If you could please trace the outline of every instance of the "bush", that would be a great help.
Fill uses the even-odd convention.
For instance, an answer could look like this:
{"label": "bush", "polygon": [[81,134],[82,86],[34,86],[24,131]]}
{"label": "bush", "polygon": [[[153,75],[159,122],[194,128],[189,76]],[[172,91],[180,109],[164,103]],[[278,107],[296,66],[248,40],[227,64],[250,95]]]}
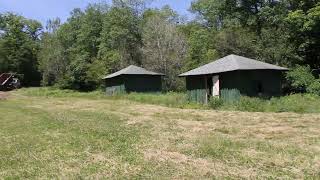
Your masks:
{"label": "bush", "polygon": [[286,112],[307,113],[313,113],[320,112],[320,105],[319,96],[311,94],[294,94],[288,96],[277,98],[272,98],[269,103],[267,109],[268,107],[268,111],[275,112]]}
{"label": "bush", "polygon": [[287,73],[286,77],[287,79],[290,83],[292,89],[297,92],[306,92],[308,86],[309,87],[315,80],[315,79],[311,72],[311,70],[309,66],[296,66],[296,67]]}
{"label": "bush", "polygon": [[211,97],[209,103],[209,107],[213,109],[217,109],[221,107],[223,104],[223,100],[221,98],[217,97]]}
{"label": "bush", "polygon": [[307,92],[312,94],[319,95],[320,95],[320,79],[318,79],[316,80],[307,87]]}

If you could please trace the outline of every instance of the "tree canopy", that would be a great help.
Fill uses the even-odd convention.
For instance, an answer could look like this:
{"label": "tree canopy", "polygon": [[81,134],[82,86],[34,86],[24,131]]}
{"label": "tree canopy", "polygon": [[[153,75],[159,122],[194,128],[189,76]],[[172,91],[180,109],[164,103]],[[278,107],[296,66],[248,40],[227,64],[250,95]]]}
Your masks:
{"label": "tree canopy", "polygon": [[189,11],[196,17],[192,20],[187,21],[168,6],[159,9],[146,7],[150,1],[142,0],[114,0],[111,5],[104,3],[90,4],[84,9],[74,9],[66,22],[62,23],[59,19],[52,19],[43,27],[39,22],[22,17],[13,13],[0,13],[0,72],[15,72],[24,75],[23,83],[27,86],[40,85],[53,85],[65,88],[84,90],[92,90],[101,86],[101,77],[132,64],[144,67],[151,70],[166,74],[166,90],[173,90],[182,89],[177,75],[183,71],[189,70],[229,54],[236,54],[291,68],[300,65],[311,69],[320,69],[320,3],[316,0],[193,0]]}
{"label": "tree canopy", "polygon": [[39,72],[37,67],[38,63],[37,58],[37,54],[39,50],[40,35],[42,28],[41,24],[38,22],[33,20],[29,20],[21,16],[16,15],[11,13],[6,13],[4,14],[0,14],[0,72],[13,72],[18,73],[24,75],[23,83],[30,85],[38,85],[40,79]]}

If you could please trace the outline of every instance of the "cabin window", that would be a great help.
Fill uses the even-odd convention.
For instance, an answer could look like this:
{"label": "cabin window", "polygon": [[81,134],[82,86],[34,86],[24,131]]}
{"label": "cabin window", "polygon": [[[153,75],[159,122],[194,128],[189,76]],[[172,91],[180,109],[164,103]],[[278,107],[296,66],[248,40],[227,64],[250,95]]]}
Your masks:
{"label": "cabin window", "polygon": [[261,82],[258,82],[258,88],[257,86],[258,92],[259,93],[263,93],[263,87]]}

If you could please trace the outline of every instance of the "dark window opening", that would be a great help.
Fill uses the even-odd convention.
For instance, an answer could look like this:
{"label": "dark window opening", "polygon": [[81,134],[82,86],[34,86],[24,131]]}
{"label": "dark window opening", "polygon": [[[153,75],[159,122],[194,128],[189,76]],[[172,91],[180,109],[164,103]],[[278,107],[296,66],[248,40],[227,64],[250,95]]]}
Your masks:
{"label": "dark window opening", "polygon": [[263,93],[263,87],[261,82],[258,82],[258,93]]}
{"label": "dark window opening", "polygon": [[213,82],[212,77],[208,77],[207,80],[207,84],[208,98],[210,98],[212,96],[213,92],[212,93]]}

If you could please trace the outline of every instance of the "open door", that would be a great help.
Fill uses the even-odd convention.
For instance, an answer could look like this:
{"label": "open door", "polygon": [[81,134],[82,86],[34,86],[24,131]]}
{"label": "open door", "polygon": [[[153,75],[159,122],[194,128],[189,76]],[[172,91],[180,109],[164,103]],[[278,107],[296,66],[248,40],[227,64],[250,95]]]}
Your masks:
{"label": "open door", "polygon": [[213,76],[212,79],[212,85],[213,83],[212,90],[212,96],[219,96],[220,94],[220,87],[219,76],[217,75],[218,76]]}

